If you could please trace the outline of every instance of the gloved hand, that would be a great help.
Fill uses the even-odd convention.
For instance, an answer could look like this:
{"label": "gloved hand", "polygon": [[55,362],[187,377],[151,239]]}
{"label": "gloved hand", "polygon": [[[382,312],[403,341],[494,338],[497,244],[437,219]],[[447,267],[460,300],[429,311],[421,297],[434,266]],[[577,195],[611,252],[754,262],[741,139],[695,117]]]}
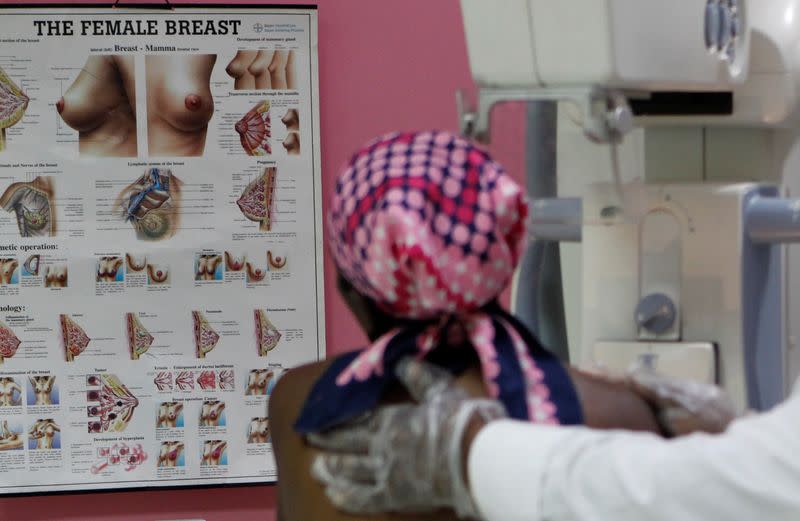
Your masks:
{"label": "gloved hand", "polygon": [[452,377],[446,372],[430,364],[406,358],[396,366],[397,376],[417,403],[384,406],[351,423],[320,434],[308,435],[308,442],[325,451],[317,456],[312,466],[312,475],[325,486],[327,496],[336,507],[351,513],[364,514],[382,512],[431,512],[441,508],[453,508],[459,517],[478,519],[478,514],[465,481],[462,441],[468,425],[477,419],[486,422],[506,416],[504,407],[497,401],[470,398],[464,391],[454,385]]}
{"label": "gloved hand", "polygon": [[651,405],[656,412],[660,424],[666,435],[679,436],[696,432],[705,432],[715,434],[723,432],[737,416],[736,410],[730,397],[718,386],[693,381],[672,379],[655,373],[652,369],[636,368],[629,372],[627,380],[631,389]]}

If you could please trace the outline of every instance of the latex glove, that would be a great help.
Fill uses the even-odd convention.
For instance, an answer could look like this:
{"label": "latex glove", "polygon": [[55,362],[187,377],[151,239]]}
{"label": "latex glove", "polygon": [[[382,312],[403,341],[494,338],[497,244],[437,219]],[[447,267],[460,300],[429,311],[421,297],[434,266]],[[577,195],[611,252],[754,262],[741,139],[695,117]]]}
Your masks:
{"label": "latex glove", "polygon": [[723,432],[737,416],[736,410],[730,397],[719,386],[693,381],[672,379],[660,375],[649,369],[637,368],[629,372],[628,381],[631,389],[648,402],[655,410],[662,428],[667,435],[678,436],[700,431],[714,434]]}
{"label": "latex glove", "polygon": [[459,517],[477,519],[478,515],[465,481],[462,441],[468,425],[477,419],[488,421],[506,416],[504,407],[497,401],[470,398],[464,391],[454,385],[452,377],[446,372],[430,364],[406,358],[396,366],[397,377],[417,403],[384,406],[351,423],[320,434],[308,435],[308,442],[323,450],[312,465],[312,475],[325,486],[327,496],[336,507],[351,513],[364,514],[383,512],[402,512],[415,513],[432,512],[440,508],[453,508]]}

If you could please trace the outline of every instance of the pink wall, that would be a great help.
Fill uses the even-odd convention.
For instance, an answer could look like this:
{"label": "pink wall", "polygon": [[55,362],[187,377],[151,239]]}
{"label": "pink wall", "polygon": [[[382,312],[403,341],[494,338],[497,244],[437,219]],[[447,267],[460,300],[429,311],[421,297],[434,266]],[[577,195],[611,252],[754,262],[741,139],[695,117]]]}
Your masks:
{"label": "pink wall", "polygon": [[[471,85],[458,0],[319,0],[320,86],[323,193],[326,202],[338,170],[355,148],[370,138],[387,131],[429,128],[457,129],[454,90]],[[0,520],[31,521],[152,521],[172,519],[200,518],[209,521],[237,521],[241,519],[275,520],[275,492],[270,486],[239,488],[55,496],[0,499]],[[338,353],[360,345],[365,339],[336,293],[333,266],[325,259],[327,339],[329,353]],[[519,110],[512,105],[496,110],[493,153],[511,171],[519,175],[522,170],[521,138],[524,123]],[[281,3],[310,3],[290,0]]]}

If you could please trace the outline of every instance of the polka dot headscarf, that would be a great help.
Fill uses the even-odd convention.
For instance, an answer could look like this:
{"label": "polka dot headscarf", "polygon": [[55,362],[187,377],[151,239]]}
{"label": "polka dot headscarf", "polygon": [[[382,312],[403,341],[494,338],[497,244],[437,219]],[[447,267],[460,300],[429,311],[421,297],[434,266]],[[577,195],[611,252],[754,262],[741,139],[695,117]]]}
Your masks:
{"label": "polka dot headscarf", "polygon": [[333,254],[337,266],[354,287],[393,316],[414,319],[429,319],[442,314],[474,310],[496,298],[510,280],[519,257],[525,233],[526,204],[522,190],[485,151],[461,137],[445,132],[392,133],[373,141],[356,153],[337,181],[328,219]]}

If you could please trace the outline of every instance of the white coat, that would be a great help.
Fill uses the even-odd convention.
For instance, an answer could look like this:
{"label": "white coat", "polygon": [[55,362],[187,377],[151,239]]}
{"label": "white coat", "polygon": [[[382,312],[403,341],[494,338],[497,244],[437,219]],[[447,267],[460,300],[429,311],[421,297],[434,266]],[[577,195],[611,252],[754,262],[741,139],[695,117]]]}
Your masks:
{"label": "white coat", "polygon": [[601,431],[580,427],[550,427],[508,420],[491,423],[479,432],[469,452],[468,470],[472,494],[486,521],[800,521],[800,385],[796,385],[793,396],[772,411],[739,419],[723,434],[716,436],[700,434],[672,440],[664,440],[654,435],[614,431]]}

